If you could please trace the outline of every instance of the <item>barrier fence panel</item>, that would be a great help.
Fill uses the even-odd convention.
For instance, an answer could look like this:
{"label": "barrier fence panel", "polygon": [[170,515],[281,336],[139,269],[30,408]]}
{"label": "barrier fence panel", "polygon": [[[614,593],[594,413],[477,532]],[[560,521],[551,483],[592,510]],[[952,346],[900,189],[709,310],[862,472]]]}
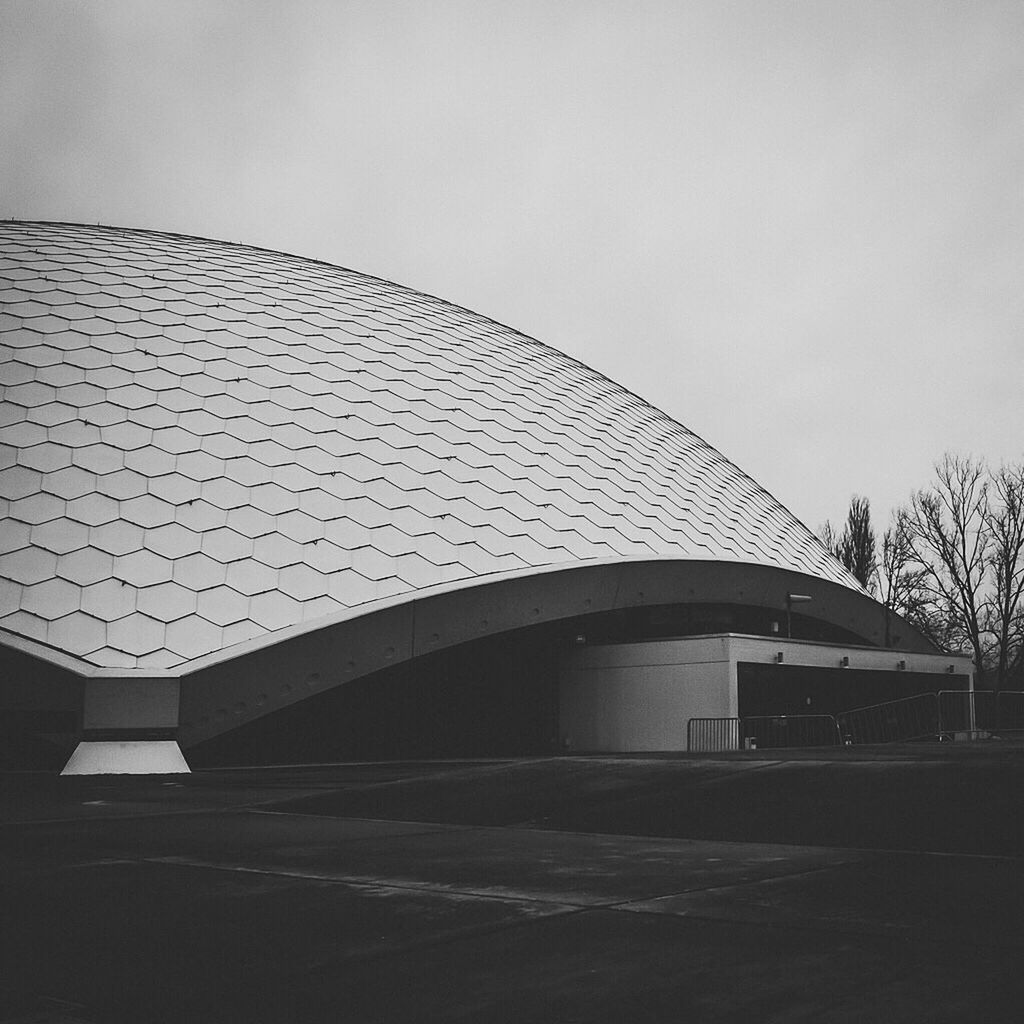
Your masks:
{"label": "barrier fence panel", "polygon": [[687,749],[696,752],[717,752],[751,748],[766,749],[790,747],[831,746],[844,743],[865,744],[898,742],[958,733],[1024,731],[1024,691],[957,691],[922,694],[844,712],[837,715],[767,716],[741,718],[692,718],[687,724]]}
{"label": "barrier fence panel", "polygon": [[736,718],[690,718],[687,725],[687,750],[698,752],[711,752],[739,750],[740,720]]}
{"label": "barrier fence panel", "polygon": [[845,712],[836,716],[839,729],[844,741],[860,744],[883,743],[917,739],[938,735],[941,731],[938,696],[934,694],[921,694],[914,696]]}
{"label": "barrier fence panel", "polygon": [[741,720],[741,737],[744,746],[755,746],[759,749],[791,747],[832,746],[842,743],[835,718],[830,715],[801,715],[797,716],[766,716],[745,718]]}
{"label": "barrier fence panel", "polygon": [[998,727],[998,709],[995,691],[971,691],[973,710],[973,729],[991,732]]}
{"label": "barrier fence panel", "polygon": [[1000,731],[1024,731],[1024,691],[1002,691],[998,694],[997,703],[997,718]]}
{"label": "barrier fence panel", "polygon": [[941,732],[946,733],[981,731],[993,731],[998,726],[998,709],[995,692],[989,691],[957,691],[940,691],[938,695],[941,725]]}
{"label": "barrier fence panel", "polygon": [[947,733],[964,732],[988,732],[1024,730],[1024,691],[999,691],[978,690],[974,691],[943,691],[939,693],[941,718],[943,731]]}

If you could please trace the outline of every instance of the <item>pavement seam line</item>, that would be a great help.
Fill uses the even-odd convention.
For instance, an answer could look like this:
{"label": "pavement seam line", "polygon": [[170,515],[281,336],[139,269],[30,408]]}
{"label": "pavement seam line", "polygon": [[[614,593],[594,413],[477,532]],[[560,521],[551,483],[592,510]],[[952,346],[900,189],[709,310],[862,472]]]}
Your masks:
{"label": "pavement seam line", "polygon": [[218,815],[226,816],[247,809],[244,807],[173,809],[161,811],[143,812],[132,814],[128,813],[107,815],[98,814],[64,818],[42,819],[23,819],[0,821],[0,828],[15,827],[27,827],[39,825],[78,824],[146,819],[187,815],[205,816]]}
{"label": "pavement seam line", "polygon": [[400,882],[389,879],[368,879],[364,876],[338,875],[325,875],[278,868],[262,868],[220,863],[170,855],[165,857],[151,857],[122,861],[122,863],[155,863],[252,874],[284,877],[373,888],[379,887],[462,895],[485,899],[558,905],[584,909],[600,909],[613,910],[628,909],[632,905],[721,890],[736,890],[772,882],[846,867],[858,861],[848,861],[763,876],[744,882],[734,882],[723,885],[701,886],[621,900],[576,902],[570,897],[528,895],[521,892],[506,894],[472,888],[457,888],[440,883],[407,881]]}
{"label": "pavement seam line", "polygon": [[842,868],[859,863],[856,859],[832,864],[823,865],[769,875],[743,882],[735,882],[719,885],[700,886],[654,896],[622,901],[610,905],[608,909],[626,909],[635,904],[648,903],[701,893],[708,893],[718,891],[739,890],[772,882],[825,872]]}
{"label": "pavement seam line", "polygon": [[451,831],[509,831],[551,836],[560,835],[679,844],[710,844],[795,848],[851,854],[869,854],[968,859],[986,861],[1024,862],[1024,856],[1011,854],[991,854],[971,852],[878,847],[849,847],[716,838],[712,837],[662,836],[636,833],[592,832],[555,828],[531,827],[527,824],[486,825],[380,818],[336,816],[283,810],[264,810],[259,802],[251,805],[205,808],[188,808],[130,814],[102,815],[49,819],[20,819],[0,822],[0,828],[32,827],[66,824],[90,824],[193,815],[203,817],[218,815],[225,818],[246,813],[255,815],[308,817],[326,821],[344,821],[421,826],[421,835]]}
{"label": "pavement seam line", "polygon": [[272,816],[309,818],[324,821],[343,821],[362,822],[380,824],[395,824],[421,827],[428,831],[454,831],[477,830],[491,826],[470,824],[435,822],[428,822],[404,819],[374,818],[355,816],[340,816],[318,814],[311,812],[299,812],[284,810],[265,810],[257,806],[244,808],[248,813]]}
{"label": "pavement seam line", "polygon": [[988,861],[992,860],[1014,862],[1024,862],[1024,855],[1004,854],[991,854],[951,851],[939,851],[891,848],[827,846],[805,843],[777,842],[762,840],[743,840],[708,837],[685,837],[649,835],[633,833],[614,833],[588,832],[555,828],[533,828],[516,825],[502,826],[466,826],[472,828],[501,830],[510,829],[520,832],[534,832],[540,834],[567,835],[614,839],[632,839],[638,841],[645,841],[746,846],[775,847],[856,854],[870,854],[974,859]]}
{"label": "pavement seam line", "polygon": [[386,888],[446,895],[465,896],[501,902],[530,903],[574,909],[605,909],[604,903],[578,903],[571,900],[512,892],[504,893],[446,886],[442,883],[418,882],[400,882],[384,879],[369,880],[364,876],[325,875],[282,869],[252,867],[204,861],[194,858],[169,856],[140,858],[126,863],[146,863],[276,877],[290,878],[366,888]]}

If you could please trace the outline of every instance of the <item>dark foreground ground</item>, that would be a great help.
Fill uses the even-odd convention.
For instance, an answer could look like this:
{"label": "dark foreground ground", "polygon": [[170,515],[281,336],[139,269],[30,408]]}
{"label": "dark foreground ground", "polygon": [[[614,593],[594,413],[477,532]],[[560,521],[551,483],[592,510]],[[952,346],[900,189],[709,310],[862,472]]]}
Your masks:
{"label": "dark foreground ground", "polygon": [[0,834],[0,1021],[38,1022],[601,1021],[873,1022],[1020,1021],[1024,1010],[1024,746],[992,743],[690,758],[585,758],[204,772],[176,779],[63,779],[37,774],[4,775]]}

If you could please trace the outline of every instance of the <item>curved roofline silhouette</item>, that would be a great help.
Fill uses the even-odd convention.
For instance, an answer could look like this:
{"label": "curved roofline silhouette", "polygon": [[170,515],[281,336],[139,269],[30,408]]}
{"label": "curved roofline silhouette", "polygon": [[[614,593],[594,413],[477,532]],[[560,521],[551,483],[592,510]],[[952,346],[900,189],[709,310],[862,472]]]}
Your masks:
{"label": "curved roofline silhouette", "polygon": [[379,277],[268,249],[164,232],[50,222],[0,223],[0,294],[3,298],[5,414],[0,437],[8,452],[0,480],[8,527],[0,562],[0,629],[8,645],[89,675],[180,676],[296,637],[458,592],[581,569],[661,563],[746,565],[808,576],[876,605],[801,522],[704,440],[636,395],[564,353],[484,316]]}

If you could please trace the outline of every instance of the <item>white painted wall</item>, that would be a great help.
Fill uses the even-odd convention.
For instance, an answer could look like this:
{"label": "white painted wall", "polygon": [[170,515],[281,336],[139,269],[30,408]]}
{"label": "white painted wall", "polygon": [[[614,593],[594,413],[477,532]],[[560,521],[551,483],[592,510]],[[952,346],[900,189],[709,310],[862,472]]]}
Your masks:
{"label": "white painted wall", "polygon": [[908,672],[973,674],[969,657],[919,654],[882,649],[730,634],[609,645],[579,646],[568,656],[562,667],[559,690],[560,734],[565,749],[581,752],[685,751],[687,723],[690,718],[726,718],[738,716],[737,662],[773,663],[781,653],[785,664],[837,668],[842,658],[848,658],[850,668],[893,671],[901,661]]}
{"label": "white painted wall", "polygon": [[686,750],[687,721],[693,717],[728,717],[735,714],[736,691],[734,665],[730,666],[727,638],[719,637],[577,648],[564,664],[560,680],[560,731],[564,747],[576,751],[624,752]]}

